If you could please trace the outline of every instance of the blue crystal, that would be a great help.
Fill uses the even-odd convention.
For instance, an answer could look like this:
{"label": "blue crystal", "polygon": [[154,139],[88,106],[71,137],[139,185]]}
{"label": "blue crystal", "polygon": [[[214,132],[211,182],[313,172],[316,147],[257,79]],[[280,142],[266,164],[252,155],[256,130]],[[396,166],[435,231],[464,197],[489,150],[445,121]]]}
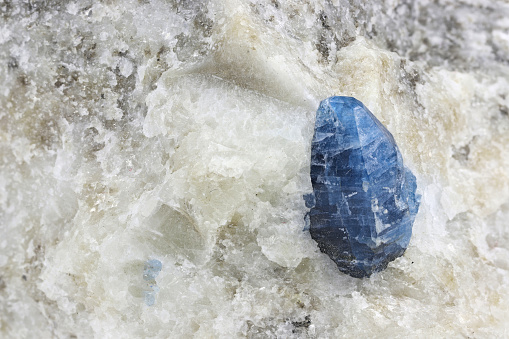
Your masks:
{"label": "blue crystal", "polygon": [[155,294],[157,294],[153,291],[144,291],[144,296],[145,304],[148,306],[153,306],[155,303]]}
{"label": "blue crystal", "polygon": [[408,246],[412,232],[412,225],[418,210],[420,197],[416,193],[416,177],[404,166],[401,154],[392,135],[362,103],[354,98],[335,96],[322,101],[317,111],[314,136],[312,141],[311,158],[311,178],[313,189],[313,196],[305,197],[307,206],[311,208],[309,214],[310,233],[322,252],[326,253],[337,265],[342,272],[358,278],[369,276],[373,273],[385,269],[389,262],[402,255]]}
{"label": "blue crystal", "polygon": [[159,291],[159,287],[155,281],[155,279],[159,274],[162,268],[162,263],[156,259],[152,259],[145,262],[143,274],[143,278],[145,281],[145,287],[143,293],[146,306],[153,306],[155,303],[156,295]]}
{"label": "blue crystal", "polygon": [[158,275],[162,268],[162,264],[159,260],[155,259],[151,259],[146,262],[144,266],[143,279],[147,281],[154,280]]}

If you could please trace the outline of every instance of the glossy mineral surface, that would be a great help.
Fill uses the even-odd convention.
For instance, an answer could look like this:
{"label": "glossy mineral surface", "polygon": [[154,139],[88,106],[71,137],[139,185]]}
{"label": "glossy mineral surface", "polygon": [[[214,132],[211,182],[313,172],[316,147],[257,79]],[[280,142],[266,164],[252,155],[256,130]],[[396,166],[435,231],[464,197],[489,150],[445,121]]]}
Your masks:
{"label": "glossy mineral surface", "polygon": [[355,277],[369,276],[374,272],[383,270],[389,262],[402,255],[408,246],[412,232],[412,227],[418,208],[415,177],[403,164],[402,157],[393,137],[371,112],[359,101],[351,97],[341,97],[335,96],[322,101],[316,115],[315,130],[311,148],[311,177],[315,202],[309,213],[311,237],[317,241],[321,251],[327,254],[337,265],[340,270]]}

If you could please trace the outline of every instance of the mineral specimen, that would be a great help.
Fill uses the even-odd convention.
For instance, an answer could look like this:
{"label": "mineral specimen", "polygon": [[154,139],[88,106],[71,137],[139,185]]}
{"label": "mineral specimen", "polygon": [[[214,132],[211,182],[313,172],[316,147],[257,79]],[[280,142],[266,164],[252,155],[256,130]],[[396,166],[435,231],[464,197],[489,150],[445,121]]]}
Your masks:
{"label": "mineral specimen", "polygon": [[[334,338],[445,337],[509,338],[509,2],[505,0],[368,1],[364,0],[85,0],[57,1],[0,0],[0,339],[63,338]],[[371,279],[356,279],[340,272],[326,254],[321,253],[305,228],[303,192],[312,193],[309,168],[311,142],[318,102],[338,91],[360,99],[393,133],[406,165],[414,172],[422,197],[408,249],[381,274],[373,274]],[[143,280],[145,262],[156,258],[163,264],[158,276],[148,266]]]}
{"label": "mineral specimen", "polygon": [[335,96],[322,101],[317,112],[311,155],[311,178],[314,194],[314,198],[309,215],[311,236],[318,243],[320,250],[328,255],[337,265],[340,270],[354,277],[366,277],[387,267],[388,263],[403,254],[409,243],[412,231],[412,225],[418,210],[420,196],[416,196],[416,178],[403,164],[402,157],[392,135],[362,103],[354,98]]}

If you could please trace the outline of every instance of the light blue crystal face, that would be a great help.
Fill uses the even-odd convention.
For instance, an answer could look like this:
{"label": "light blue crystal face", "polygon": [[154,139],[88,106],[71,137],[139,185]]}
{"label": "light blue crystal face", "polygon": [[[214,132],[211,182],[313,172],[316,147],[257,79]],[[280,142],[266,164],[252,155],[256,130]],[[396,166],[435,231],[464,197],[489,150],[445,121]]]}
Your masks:
{"label": "light blue crystal face", "polygon": [[152,259],[145,262],[143,274],[143,280],[145,280],[146,284],[143,292],[145,304],[149,306],[155,305],[156,295],[159,291],[159,286],[158,288],[157,283],[156,284],[155,279],[159,274],[162,268],[162,263],[156,259]]}
{"label": "light blue crystal face", "polygon": [[155,279],[158,275],[162,268],[162,264],[159,260],[153,259],[151,259],[146,262],[144,266],[144,270],[143,277],[144,280],[149,281]]}
{"label": "light blue crystal face", "polygon": [[412,232],[412,225],[418,210],[420,197],[416,195],[416,178],[403,164],[402,157],[392,135],[361,102],[353,98],[335,96],[322,101],[317,112],[311,155],[311,178],[314,196],[308,197],[306,202],[311,209],[309,213],[310,231],[312,237],[318,244],[321,251],[327,254],[337,265],[340,270],[354,277],[365,277],[386,268],[389,262],[402,255],[409,243]]}

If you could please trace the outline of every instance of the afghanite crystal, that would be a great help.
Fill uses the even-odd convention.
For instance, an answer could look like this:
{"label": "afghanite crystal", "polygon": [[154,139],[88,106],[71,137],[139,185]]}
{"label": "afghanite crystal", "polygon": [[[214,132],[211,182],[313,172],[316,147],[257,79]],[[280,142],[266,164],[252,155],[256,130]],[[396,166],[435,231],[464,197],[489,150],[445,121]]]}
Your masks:
{"label": "afghanite crystal", "polygon": [[159,288],[156,283],[155,279],[159,274],[162,268],[162,264],[159,260],[155,259],[151,259],[146,262],[144,266],[143,279],[146,283],[144,287],[143,293],[146,306],[153,306],[156,300],[156,296],[159,291]]}
{"label": "afghanite crystal", "polygon": [[309,215],[311,237],[318,243],[320,250],[328,255],[337,265],[342,272],[358,278],[369,276],[373,273],[385,269],[389,262],[402,255],[408,246],[412,232],[412,225],[418,210],[420,197],[416,193],[416,177],[404,166],[401,154],[392,135],[361,102],[351,97],[334,96],[322,101],[317,111],[314,136],[312,141],[311,160],[311,178],[314,194]]}

